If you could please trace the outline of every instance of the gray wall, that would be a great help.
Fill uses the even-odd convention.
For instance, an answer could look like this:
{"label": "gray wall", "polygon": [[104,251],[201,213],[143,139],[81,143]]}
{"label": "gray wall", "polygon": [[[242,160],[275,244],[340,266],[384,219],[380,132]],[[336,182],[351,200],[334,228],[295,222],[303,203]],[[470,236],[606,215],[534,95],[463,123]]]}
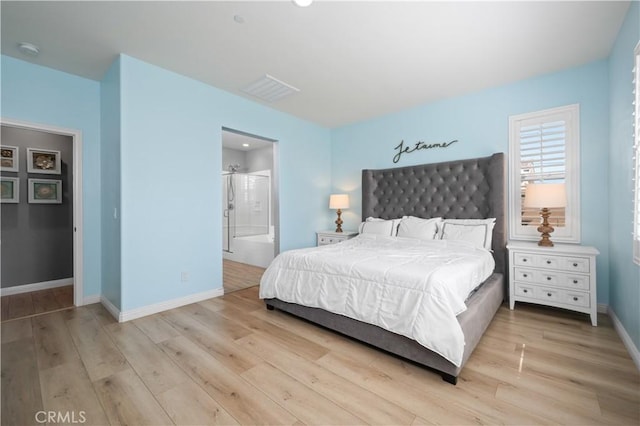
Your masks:
{"label": "gray wall", "polygon": [[240,167],[239,171],[243,172],[247,172],[246,165],[246,154],[244,151],[227,148],[222,148],[222,171],[225,172],[229,171],[228,166],[238,164]]}
{"label": "gray wall", "polygon": [[[20,202],[16,204],[1,203],[1,270],[0,283],[3,288],[73,277],[73,212],[72,165],[73,145],[71,137],[24,129],[2,126],[1,131],[1,144],[19,147],[19,172],[2,172],[2,176],[20,177]],[[26,147],[57,150],[61,151],[61,175],[27,173]],[[29,178],[58,179],[62,180],[62,204],[28,204],[28,182]]]}
{"label": "gray wall", "polygon": [[269,147],[248,151],[246,154],[246,163],[247,171],[251,172],[267,170],[273,170],[273,147],[269,146]]}
{"label": "gray wall", "polygon": [[273,170],[273,147],[269,146],[264,148],[247,151],[237,150],[229,148],[222,148],[222,171],[224,172],[228,171],[228,166],[231,164],[238,164],[240,167],[239,172],[252,172],[266,170]]}

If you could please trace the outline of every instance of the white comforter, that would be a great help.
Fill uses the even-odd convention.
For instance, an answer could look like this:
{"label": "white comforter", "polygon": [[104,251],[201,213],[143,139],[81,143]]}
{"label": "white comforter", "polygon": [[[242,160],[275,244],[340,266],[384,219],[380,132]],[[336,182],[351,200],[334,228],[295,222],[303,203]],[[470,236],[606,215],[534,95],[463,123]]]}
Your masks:
{"label": "white comforter", "polygon": [[364,234],[338,244],[288,251],[279,255],[265,271],[260,284],[260,298],[277,298],[284,301],[322,309],[371,324],[410,338],[442,356],[457,366],[461,365],[464,348],[464,337],[456,316],[466,310],[465,300],[471,291],[492,274],[495,263],[490,252],[481,248],[476,248],[462,241],[442,240],[424,240]]}

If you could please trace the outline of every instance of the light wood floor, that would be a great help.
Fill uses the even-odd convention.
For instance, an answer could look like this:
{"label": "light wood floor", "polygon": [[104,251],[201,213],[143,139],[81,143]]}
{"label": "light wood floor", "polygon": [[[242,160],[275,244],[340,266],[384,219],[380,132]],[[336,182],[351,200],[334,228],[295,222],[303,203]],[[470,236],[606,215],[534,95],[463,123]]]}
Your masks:
{"label": "light wood floor", "polygon": [[19,294],[4,296],[0,297],[1,303],[0,315],[2,321],[12,320],[15,319],[73,307],[73,285]]}
{"label": "light wood floor", "polygon": [[502,307],[460,376],[457,387],[446,383],[436,374],[277,311],[267,311],[253,288],[118,325],[99,304],[2,323],[2,425],[34,425],[34,414],[40,410],[51,410],[86,418],[86,424],[160,425],[165,424],[389,424],[397,425],[450,424],[639,424],[640,377],[607,316],[600,316],[598,328],[591,327],[585,316],[519,304],[515,312]]}
{"label": "light wood floor", "polygon": [[227,294],[239,290],[259,285],[262,276],[266,268],[251,265],[229,260],[223,259],[223,285],[224,293]]}

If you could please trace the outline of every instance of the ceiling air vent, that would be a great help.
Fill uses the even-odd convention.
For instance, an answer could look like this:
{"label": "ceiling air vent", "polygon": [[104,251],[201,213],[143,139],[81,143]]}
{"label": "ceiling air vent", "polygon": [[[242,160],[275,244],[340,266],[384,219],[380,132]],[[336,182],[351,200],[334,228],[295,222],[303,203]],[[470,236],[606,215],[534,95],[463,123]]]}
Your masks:
{"label": "ceiling air vent", "polygon": [[300,90],[265,73],[264,77],[263,77],[242,89],[244,92],[268,102],[274,102],[292,94],[300,91]]}

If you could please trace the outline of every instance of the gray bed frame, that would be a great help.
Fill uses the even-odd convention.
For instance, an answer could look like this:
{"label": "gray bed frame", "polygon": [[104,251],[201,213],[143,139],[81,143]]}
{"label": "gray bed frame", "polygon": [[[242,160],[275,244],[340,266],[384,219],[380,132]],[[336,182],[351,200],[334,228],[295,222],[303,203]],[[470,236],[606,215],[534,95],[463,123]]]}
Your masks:
{"label": "gray bed frame", "polygon": [[457,366],[409,338],[390,332],[379,327],[319,309],[307,307],[274,299],[264,299],[268,310],[276,308],[361,341],[426,367],[437,370],[444,380],[455,385],[459,374],[503,301],[505,296],[506,237],[505,214],[505,184],[504,153],[497,153],[488,157],[396,168],[376,170],[362,170],[362,218],[375,217],[386,219],[398,218],[406,215],[426,218],[437,217],[464,219],[496,217],[496,222],[493,232],[492,248],[496,266],[494,272],[467,301],[467,310],[457,317],[465,337],[465,347],[461,367]]}

